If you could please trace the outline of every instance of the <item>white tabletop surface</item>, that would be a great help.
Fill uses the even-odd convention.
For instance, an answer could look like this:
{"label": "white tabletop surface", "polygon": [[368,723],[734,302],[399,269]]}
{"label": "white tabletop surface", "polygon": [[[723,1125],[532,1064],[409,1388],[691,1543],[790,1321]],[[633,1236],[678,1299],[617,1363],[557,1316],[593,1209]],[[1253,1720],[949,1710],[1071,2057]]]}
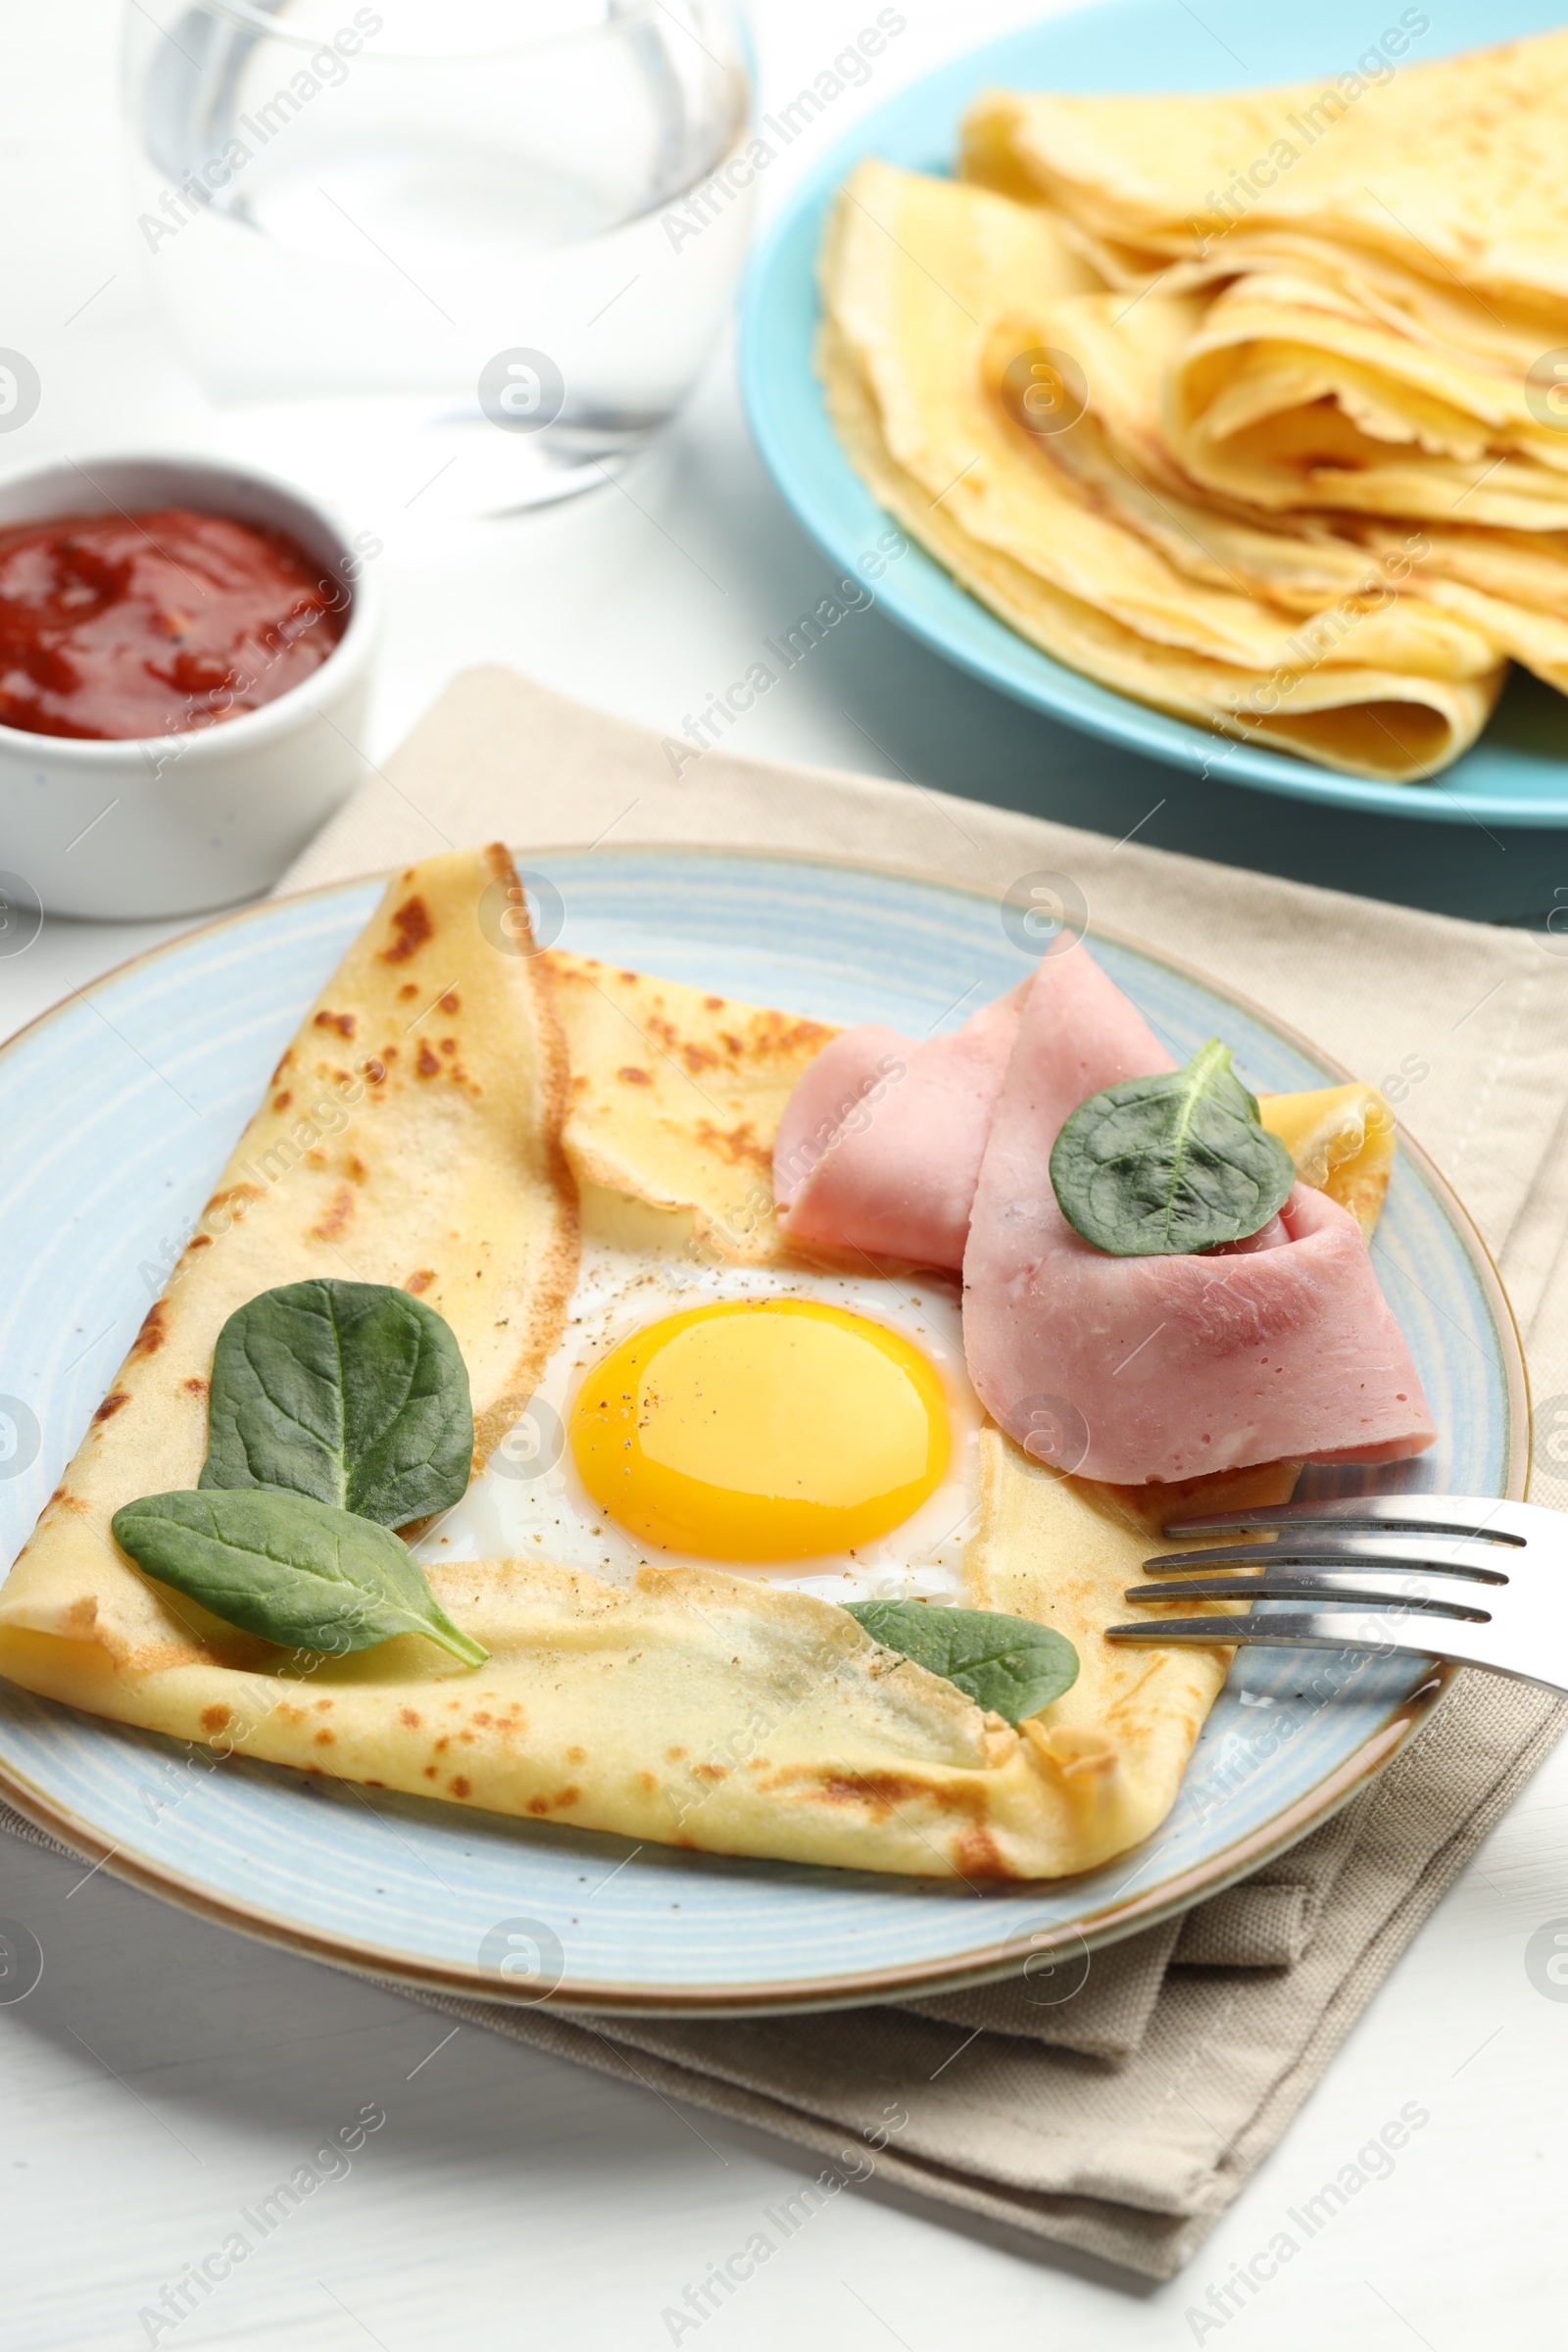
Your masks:
{"label": "white tabletop surface", "polygon": [[[345,2178],[330,2182],[175,2331],[180,2346],[576,2347],[625,2352],[673,2340],[663,2313],[812,2168],[792,2148],[438,2018],[408,2000],[209,1928],[78,1865],[0,1840],[0,1915],[26,1923],[47,1956],[38,1989],[0,2015],[0,2335],[5,2352],[118,2352],[149,2341],[138,2312],[224,2238],[238,2213],[370,2101],[387,2115]],[[869,2183],[833,2201],[708,2325],[713,2346],[936,2351],[982,2339],[1080,2351],[1232,2340],[1282,2352],[1536,2347],[1559,2340],[1568,2004],[1534,1990],[1523,1962],[1530,1934],[1568,1909],[1568,1753],[1549,1761],[1373,2002],[1280,2147],[1178,2281],[1152,2290]],[[485,524],[408,505],[419,481],[335,481],[385,534],[390,631],[366,751],[381,758],[454,671],[477,660],[507,660],[555,685],[672,731],[775,625],[820,592],[823,564],[790,521],[750,448],[724,352],[675,434],[629,481],[532,518]],[[214,410],[160,340],[114,155],[116,0],[14,1],[0,15],[0,341],[28,351],[46,383],[24,454],[157,439],[311,462],[275,422]],[[1089,820],[1086,778],[1102,794],[1096,821],[1120,832],[1160,795],[1159,770],[1101,768],[1059,734],[933,662],[871,613],[748,715],[743,749],[895,772]],[[763,212],[858,111],[957,49],[1041,12],[1038,0],[905,0],[907,30],[764,181]],[[1207,2295],[1410,2099],[1430,2109],[1431,2126],[1241,2313],[1216,2327]],[[0,1033],[180,924],[48,923],[27,955],[0,964]],[[756,12],[763,99],[800,88],[876,12],[858,0],[764,0]]]}

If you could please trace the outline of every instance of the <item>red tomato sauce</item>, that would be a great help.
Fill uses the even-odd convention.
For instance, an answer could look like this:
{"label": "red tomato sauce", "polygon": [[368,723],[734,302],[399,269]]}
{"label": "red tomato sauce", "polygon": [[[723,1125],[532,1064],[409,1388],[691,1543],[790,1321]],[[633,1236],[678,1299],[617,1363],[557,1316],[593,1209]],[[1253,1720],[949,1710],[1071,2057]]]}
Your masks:
{"label": "red tomato sauce", "polygon": [[133,514],[64,516],[0,530],[0,724],[38,734],[100,739],[143,738],[205,727],[260,708],[298,684],[325,661],[343,634],[350,601],[348,586],[288,534],[216,514],[175,508]]}

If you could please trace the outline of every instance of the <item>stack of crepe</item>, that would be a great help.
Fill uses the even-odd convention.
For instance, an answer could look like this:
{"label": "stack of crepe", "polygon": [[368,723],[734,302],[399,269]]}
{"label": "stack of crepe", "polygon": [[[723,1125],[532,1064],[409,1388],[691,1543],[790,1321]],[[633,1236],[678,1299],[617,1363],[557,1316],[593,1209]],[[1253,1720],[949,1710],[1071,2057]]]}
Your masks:
{"label": "stack of crepe", "polygon": [[824,250],[821,368],[840,439],[874,492],[964,586],[1052,657],[1155,707],[1352,773],[1402,781],[1430,777],[1464,751],[1486,723],[1513,661],[1568,691],[1568,195],[1557,167],[1568,130],[1568,31],[1466,57],[1309,84],[1212,97],[981,96],[964,124],[959,181],[864,163],[842,191]]}

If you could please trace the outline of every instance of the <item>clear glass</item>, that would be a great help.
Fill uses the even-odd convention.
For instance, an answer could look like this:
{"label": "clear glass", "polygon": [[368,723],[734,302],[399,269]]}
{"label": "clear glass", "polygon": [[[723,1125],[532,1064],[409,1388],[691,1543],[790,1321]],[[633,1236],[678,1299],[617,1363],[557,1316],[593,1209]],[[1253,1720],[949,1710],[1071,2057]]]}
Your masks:
{"label": "clear glass", "polygon": [[443,424],[491,436],[514,505],[562,496],[626,460],[684,399],[718,333],[744,252],[751,197],[746,157],[750,89],[738,24],[719,0],[126,0],[126,98],[136,212],[158,300],[180,349],[220,400],[312,401],[377,394],[418,404]]}

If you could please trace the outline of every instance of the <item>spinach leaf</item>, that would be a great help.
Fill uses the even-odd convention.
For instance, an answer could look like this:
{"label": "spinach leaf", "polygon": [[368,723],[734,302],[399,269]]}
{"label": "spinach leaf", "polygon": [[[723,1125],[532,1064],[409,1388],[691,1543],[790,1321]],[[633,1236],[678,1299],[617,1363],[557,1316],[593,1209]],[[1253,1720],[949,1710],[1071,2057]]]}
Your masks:
{"label": "spinach leaf", "polygon": [[847,1610],[876,1642],[956,1684],[970,1698],[1015,1725],[1060,1696],[1075,1682],[1080,1665],[1074,1645],[1054,1629],[1037,1622],[988,1610],[958,1609],[916,1602],[886,1600],[847,1604]]}
{"label": "spinach leaf", "polygon": [[145,1573],[184,1592],[222,1620],[277,1643],[339,1655],[371,1647],[402,1633],[420,1632],[471,1667],[483,1663],[489,1653],[457,1627],[443,1612],[415,1557],[396,1535],[369,1520],[298,1494],[254,1488],[242,1491],[172,1492],[144,1497],[120,1508],[111,1523],[116,1540]]}
{"label": "spinach leaf", "polygon": [[1212,1038],[1178,1071],[1126,1080],[1089,1099],[1064,1123],[1052,1150],[1049,1172],[1061,1212],[1084,1239],[1111,1254],[1122,1255],[1185,1254],[1245,1239],[1260,1230],[1283,1205],[1296,1182],[1295,1164],[1285,1145],[1261,1125],[1256,1101],[1231,1071],[1232,1051]]}
{"label": "spinach leaf", "polygon": [[473,1423],[466,1370],[451,1328],[439,1314],[409,1293],[387,1286],[318,1278],[268,1291],[234,1311],[219,1335],[214,1357],[209,1414],[209,1452],[198,1482],[201,1489],[277,1488],[305,1494],[392,1528],[448,1507],[464,1495],[472,1466]]}

